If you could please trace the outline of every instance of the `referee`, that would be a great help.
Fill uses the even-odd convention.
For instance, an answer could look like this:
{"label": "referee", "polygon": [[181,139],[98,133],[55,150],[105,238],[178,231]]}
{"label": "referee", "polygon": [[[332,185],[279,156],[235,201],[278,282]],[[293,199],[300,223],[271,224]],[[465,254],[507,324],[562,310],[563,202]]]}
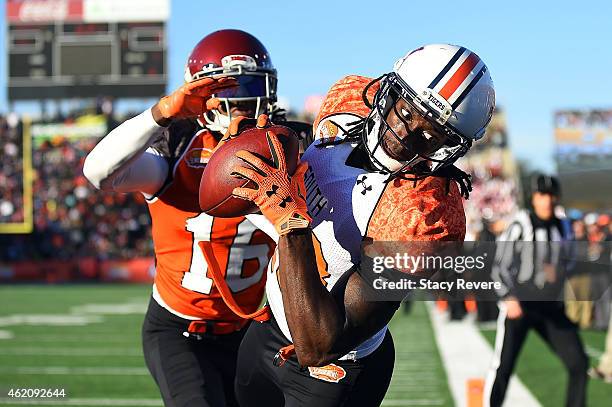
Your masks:
{"label": "referee", "polygon": [[513,369],[528,332],[533,328],[561,359],[569,374],[566,399],[566,406],[585,406],[588,362],[576,325],[567,318],[562,297],[564,280],[563,276],[571,265],[563,243],[572,240],[570,227],[566,221],[555,217],[554,208],[560,193],[558,179],[540,174],[531,179],[531,196],[532,210],[519,212],[513,221],[499,238],[492,273],[493,280],[502,283],[500,309],[493,362],[485,387],[485,398],[490,406],[494,407],[502,405]]}

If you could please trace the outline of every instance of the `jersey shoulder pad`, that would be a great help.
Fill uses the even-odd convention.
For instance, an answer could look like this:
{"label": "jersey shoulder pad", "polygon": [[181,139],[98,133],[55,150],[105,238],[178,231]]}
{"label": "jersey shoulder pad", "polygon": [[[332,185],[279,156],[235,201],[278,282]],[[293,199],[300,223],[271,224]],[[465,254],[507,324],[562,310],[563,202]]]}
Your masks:
{"label": "jersey shoulder pad", "polygon": [[[370,110],[363,101],[362,94],[364,89],[372,80],[372,78],[355,75],[349,75],[336,82],[330,89],[325,98],[322,104],[318,115],[314,122],[313,127],[316,130],[321,120],[330,115],[340,113],[349,113],[363,117],[367,116]],[[378,82],[368,89],[368,100],[372,100],[379,87]]]}
{"label": "jersey shoulder pad", "polygon": [[150,146],[157,151],[163,156],[171,160],[175,160],[182,155],[193,137],[197,130],[197,126],[196,123],[190,120],[175,120],[164,131],[160,133]]}

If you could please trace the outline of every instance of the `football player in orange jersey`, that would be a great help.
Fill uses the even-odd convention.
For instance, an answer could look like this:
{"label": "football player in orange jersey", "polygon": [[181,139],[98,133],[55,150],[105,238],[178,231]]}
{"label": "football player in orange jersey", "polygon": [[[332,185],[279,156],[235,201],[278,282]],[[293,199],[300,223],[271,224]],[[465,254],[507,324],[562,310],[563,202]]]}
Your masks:
{"label": "football player in orange jersey", "polygon": [[[221,30],[208,35],[196,45],[188,59],[185,71],[186,84],[135,118],[126,121],[103,138],[87,157],[83,173],[99,189],[118,192],[140,191],[146,197],[151,215],[156,262],[156,272],[152,296],[143,327],[143,344],[146,363],[159,387],[166,406],[236,406],[233,388],[238,347],[246,329],[247,321],[235,315],[221,298],[220,285],[225,285],[244,313],[253,313],[261,303],[265,284],[265,268],[274,249],[274,242],[244,217],[229,219],[214,218],[199,211],[198,198],[200,178],[208,160],[230,123],[231,118],[238,115],[255,118],[264,112],[276,121],[282,120],[283,113],[276,105],[276,72],[266,48],[253,35],[237,30]],[[226,279],[218,285],[214,282],[198,244],[202,241],[210,241],[214,248],[214,257]]]}
{"label": "football player in orange jersey", "polygon": [[394,346],[386,326],[399,305],[400,301],[371,301],[371,272],[362,262],[361,248],[363,241],[463,241],[465,234],[465,218],[461,197],[470,191],[469,176],[452,165],[483,135],[494,109],[494,88],[487,68],[477,55],[463,47],[445,44],[420,47],[397,61],[392,71],[374,80],[352,75],[335,84],[327,95],[314,126],[316,135],[323,137],[306,150],[295,173],[289,177],[278,140],[268,131],[269,142],[278,157],[272,166],[246,151],[237,154],[247,165],[234,168],[236,176],[255,181],[256,188],[236,188],[233,195],[256,202],[268,224],[260,223],[262,215],[248,215],[265,230],[272,223],[278,243],[276,254],[269,265],[266,292],[273,316],[269,322],[251,325],[240,347],[236,384],[237,397],[241,406],[378,406],[382,402],[390,381],[394,363]]}

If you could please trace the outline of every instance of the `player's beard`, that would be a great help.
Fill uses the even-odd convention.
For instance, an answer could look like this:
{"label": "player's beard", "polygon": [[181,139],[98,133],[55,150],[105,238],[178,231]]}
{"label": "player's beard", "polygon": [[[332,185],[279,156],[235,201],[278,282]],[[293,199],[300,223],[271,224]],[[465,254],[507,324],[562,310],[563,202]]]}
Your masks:
{"label": "player's beard", "polygon": [[372,157],[371,158],[372,163],[378,170],[394,172],[402,168],[405,164],[390,156],[383,147],[382,142],[379,143],[379,135],[381,127],[383,121],[376,111],[373,115],[372,120],[373,125],[365,130],[367,131],[367,149]]}

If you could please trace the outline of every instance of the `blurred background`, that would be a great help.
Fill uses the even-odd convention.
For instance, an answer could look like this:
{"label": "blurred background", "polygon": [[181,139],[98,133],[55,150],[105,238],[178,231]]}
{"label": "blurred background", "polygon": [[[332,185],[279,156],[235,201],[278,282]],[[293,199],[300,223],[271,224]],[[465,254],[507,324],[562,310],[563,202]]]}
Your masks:
{"label": "blurred background", "polygon": [[[196,42],[210,32],[224,28],[240,28],[258,37],[269,51],[279,76],[279,102],[294,119],[312,121],[329,86],[348,73],[375,77],[390,70],[396,59],[423,43],[448,42],[465,45],[478,53],[489,67],[497,90],[497,110],[485,137],[458,165],[473,176],[474,190],[466,206],[469,240],[493,240],[518,210],[528,204],[528,179],[535,171],[559,175],[563,192],[559,213],[571,219],[589,245],[594,263],[607,253],[612,234],[612,100],[611,5],[607,2],[520,2],[493,6],[491,2],[477,1],[465,6],[391,1],[382,4],[346,2],[270,3],[259,5],[238,1],[231,4],[161,0],[13,0],[0,2],[4,15],[0,29],[0,328],[0,386],[65,386],[82,405],[161,405],[156,389],[143,364],[138,335],[154,269],[149,213],[141,194],[106,194],[93,188],[82,175],[83,160],[99,139],[123,121],[150,107],[159,97],[182,84],[185,59]],[[494,316],[480,318],[474,304],[468,302],[461,316],[449,315],[447,305],[417,302],[406,316],[398,315],[392,325],[398,351],[397,371],[385,405],[456,405],[469,399],[469,380],[485,376],[488,361],[483,362],[482,372],[454,384],[454,362],[447,360],[440,341],[432,341],[454,327],[453,318],[473,327],[489,347],[494,339]],[[564,376],[559,361],[545,351],[543,343],[532,334],[516,370],[533,405],[562,405]],[[610,292],[590,304],[590,317],[579,323],[593,365],[602,354],[610,313]],[[597,382],[589,386],[589,405],[611,405],[612,386]],[[593,278],[593,284],[608,288],[610,268]],[[11,404],[1,393],[0,404]]]}

